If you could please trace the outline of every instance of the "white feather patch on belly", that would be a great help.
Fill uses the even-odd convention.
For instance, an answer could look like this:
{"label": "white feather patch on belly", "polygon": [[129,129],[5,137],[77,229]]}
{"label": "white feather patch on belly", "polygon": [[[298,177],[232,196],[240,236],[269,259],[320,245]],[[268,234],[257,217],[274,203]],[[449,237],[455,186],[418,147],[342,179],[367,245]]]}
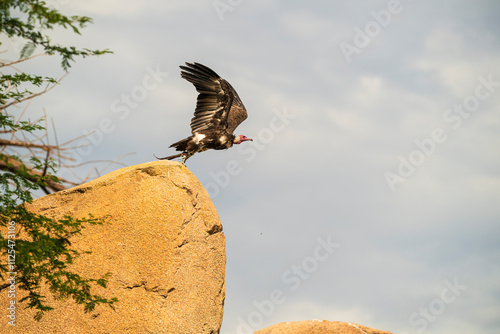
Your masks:
{"label": "white feather patch on belly", "polygon": [[193,138],[193,141],[198,144],[200,141],[206,137],[206,135],[198,133],[196,133]]}

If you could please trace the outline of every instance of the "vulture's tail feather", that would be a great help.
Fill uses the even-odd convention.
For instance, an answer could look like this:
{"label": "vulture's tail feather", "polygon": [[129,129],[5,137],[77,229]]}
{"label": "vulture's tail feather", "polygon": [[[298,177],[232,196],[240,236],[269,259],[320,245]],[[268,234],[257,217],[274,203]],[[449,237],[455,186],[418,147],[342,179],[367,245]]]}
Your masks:
{"label": "vulture's tail feather", "polygon": [[159,158],[155,156],[156,159],[161,160],[170,160],[183,156],[184,153],[182,153],[174,155],[161,158]]}
{"label": "vulture's tail feather", "polygon": [[187,151],[188,144],[190,143],[192,136],[187,138],[186,138],[175,143],[169,146],[170,147],[175,147],[177,151],[183,151],[183,152]]}

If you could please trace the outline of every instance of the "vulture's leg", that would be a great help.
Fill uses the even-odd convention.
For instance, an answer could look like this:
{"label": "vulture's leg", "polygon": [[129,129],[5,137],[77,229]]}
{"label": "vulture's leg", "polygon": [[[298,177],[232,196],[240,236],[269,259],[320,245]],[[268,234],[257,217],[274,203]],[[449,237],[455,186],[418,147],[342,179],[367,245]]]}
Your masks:
{"label": "vulture's leg", "polygon": [[182,163],[185,165],[186,160],[190,157],[188,154],[184,153],[181,154],[182,159]]}

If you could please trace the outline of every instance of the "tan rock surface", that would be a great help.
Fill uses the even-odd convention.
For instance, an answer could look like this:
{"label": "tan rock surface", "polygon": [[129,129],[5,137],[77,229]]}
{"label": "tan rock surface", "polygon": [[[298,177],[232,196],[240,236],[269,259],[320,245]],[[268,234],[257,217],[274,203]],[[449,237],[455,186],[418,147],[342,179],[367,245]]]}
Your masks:
{"label": "tan rock surface", "polygon": [[[117,170],[93,181],[71,189],[37,199],[31,206],[32,210],[50,217],[59,218],[65,215],[84,217],[90,214],[97,218],[109,217],[109,224],[87,227],[82,234],[71,239],[73,247],[82,251],[92,251],[89,255],[85,254],[76,260],[73,269],[84,276],[97,278],[108,272],[113,273],[107,289],[96,289],[95,292],[107,297],[117,296],[116,312],[105,306],[98,306],[93,313],[84,313],[82,306],[77,306],[71,301],[49,301],[56,309],[46,313],[40,322],[33,321],[34,311],[23,309],[19,304],[16,310],[16,333],[218,333],[222,320],[225,291],[225,240],[218,214],[205,189],[186,167],[176,162],[156,161]],[[0,293],[1,317],[0,332],[5,334],[8,330],[5,304],[8,302],[6,293]]]}
{"label": "tan rock surface", "polygon": [[353,323],[340,322],[336,321],[318,320],[309,320],[305,321],[289,322],[280,323],[257,331],[253,334],[393,334],[389,332],[378,330]]}

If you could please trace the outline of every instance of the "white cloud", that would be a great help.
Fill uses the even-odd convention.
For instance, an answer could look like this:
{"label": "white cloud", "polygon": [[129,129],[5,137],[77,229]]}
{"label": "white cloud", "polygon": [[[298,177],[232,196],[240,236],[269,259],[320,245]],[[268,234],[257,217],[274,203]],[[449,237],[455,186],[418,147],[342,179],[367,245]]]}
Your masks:
{"label": "white cloud", "polygon": [[313,11],[309,10],[300,10],[285,12],[280,16],[280,23],[287,33],[296,38],[308,42],[312,40],[322,40],[322,44],[337,44],[349,35],[342,29],[343,25],[336,20],[326,19],[322,17]]}
{"label": "white cloud", "polygon": [[[426,72],[435,73],[438,81],[452,92],[456,97],[464,97],[471,94],[471,91],[477,83],[477,79],[480,75],[485,76],[491,73],[499,73],[500,63],[500,54],[485,50],[476,44],[474,40],[469,39],[462,34],[456,31],[457,27],[448,25],[437,27],[435,30],[429,33],[424,45],[424,50],[422,54],[416,57],[412,65],[419,70]],[[481,32],[484,34],[490,34],[487,32]]]}
{"label": "white cloud", "polygon": [[137,18],[138,15],[151,15],[152,12],[160,12],[165,13],[188,9],[196,7],[195,3],[190,1],[186,2],[152,1],[133,1],[111,0],[102,1],[98,0],[88,0],[84,1],[68,0],[47,0],[48,5],[61,11],[64,13],[76,12],[91,16],[102,16],[128,18]]}

